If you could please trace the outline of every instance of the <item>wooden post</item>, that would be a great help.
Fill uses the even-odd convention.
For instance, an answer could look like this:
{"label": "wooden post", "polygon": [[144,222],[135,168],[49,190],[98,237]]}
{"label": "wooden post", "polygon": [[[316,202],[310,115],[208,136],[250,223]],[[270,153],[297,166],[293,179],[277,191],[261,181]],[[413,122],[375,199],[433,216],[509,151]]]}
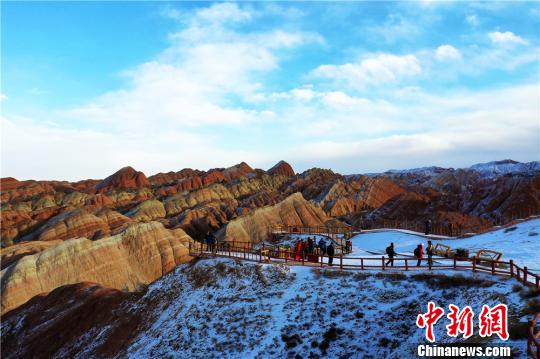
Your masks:
{"label": "wooden post", "polygon": [[343,267],[343,260],[342,262],[343,257],[341,253],[340,255],[340,268],[342,271]]}
{"label": "wooden post", "polygon": [[472,260],[473,266],[473,272],[476,272],[476,257],[473,257],[473,262]]}
{"label": "wooden post", "polygon": [[457,268],[457,261],[455,257],[453,257],[453,267],[455,271]]}
{"label": "wooden post", "polygon": [[536,283],[536,288],[539,289],[540,289],[540,276],[536,276],[535,285]]}
{"label": "wooden post", "polygon": [[408,260],[409,259],[405,258],[405,269],[407,272],[408,268]]}
{"label": "wooden post", "polygon": [[364,260],[365,259],[361,258],[361,270],[364,270]]}
{"label": "wooden post", "polygon": [[523,273],[524,271],[523,276],[523,282],[526,283],[527,283],[527,280],[528,270],[527,266],[524,266]]}
{"label": "wooden post", "polygon": [[514,263],[513,265],[513,260],[511,260],[509,261],[510,267],[510,273],[511,277],[514,277],[514,267],[513,269]]}
{"label": "wooden post", "polygon": [[246,258],[246,250],[244,246],[243,253],[244,261]]}
{"label": "wooden post", "polygon": [[492,275],[495,275],[495,265],[494,261],[491,261],[491,271]]}
{"label": "wooden post", "polygon": [[384,262],[385,257],[383,256],[381,257],[382,263],[382,270],[385,270],[385,260]]}

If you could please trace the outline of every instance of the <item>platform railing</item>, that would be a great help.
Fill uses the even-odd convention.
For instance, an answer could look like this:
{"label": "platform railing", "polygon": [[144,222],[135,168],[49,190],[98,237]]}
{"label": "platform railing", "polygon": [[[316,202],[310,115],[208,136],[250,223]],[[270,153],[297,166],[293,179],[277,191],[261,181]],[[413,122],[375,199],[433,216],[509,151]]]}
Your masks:
{"label": "platform railing", "polygon": [[427,256],[420,259],[413,257],[397,257],[391,258],[383,255],[379,257],[353,257],[345,256],[341,253],[332,256],[308,253],[300,253],[296,251],[262,247],[255,251],[249,242],[224,242],[213,245],[201,244],[197,246],[189,246],[190,256],[200,256],[206,254],[252,261],[274,263],[282,263],[292,265],[304,265],[324,267],[333,266],[343,270],[367,270],[371,269],[382,270],[401,270],[405,271],[414,270],[454,270],[459,271],[468,270],[474,272],[485,273],[502,276],[510,276],[527,285],[533,285],[540,290],[540,275],[530,272],[527,266],[520,267],[511,260],[505,261],[486,259],[473,257],[469,258],[453,258],[435,257],[430,261]]}

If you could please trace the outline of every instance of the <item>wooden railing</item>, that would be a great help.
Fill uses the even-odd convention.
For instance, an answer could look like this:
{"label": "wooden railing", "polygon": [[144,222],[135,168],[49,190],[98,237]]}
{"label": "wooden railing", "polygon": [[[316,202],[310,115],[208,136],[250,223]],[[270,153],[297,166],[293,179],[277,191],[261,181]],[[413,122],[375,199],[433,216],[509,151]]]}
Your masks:
{"label": "wooden railing", "polygon": [[413,257],[393,257],[391,264],[387,264],[390,258],[383,255],[379,257],[349,257],[339,253],[332,257],[325,255],[298,253],[292,250],[286,250],[271,248],[262,248],[258,250],[253,250],[244,242],[225,242],[210,246],[203,244],[195,248],[190,245],[190,255],[195,256],[207,254],[261,262],[283,263],[295,265],[330,266],[329,262],[331,257],[334,265],[340,269],[355,270],[380,269],[380,270],[397,269],[406,271],[422,269],[439,270],[467,270],[495,275],[510,276],[525,284],[534,286],[540,290],[540,275],[530,272],[526,266],[520,267],[512,261],[503,261],[475,258],[447,258],[435,257],[430,264],[427,257],[422,258],[418,266],[418,259]]}
{"label": "wooden railing", "polygon": [[273,226],[268,228],[268,238],[276,240],[282,235],[293,234],[318,235],[324,236],[331,240],[335,244],[340,247],[345,247],[345,240],[352,238],[353,235],[360,232],[360,229],[352,226],[290,226],[283,225],[279,226]]}
{"label": "wooden railing", "polygon": [[540,344],[539,340],[540,336],[540,330],[536,330],[537,324],[540,320],[540,313],[537,313],[529,323],[527,345],[527,351],[529,356],[533,358],[540,358]]}

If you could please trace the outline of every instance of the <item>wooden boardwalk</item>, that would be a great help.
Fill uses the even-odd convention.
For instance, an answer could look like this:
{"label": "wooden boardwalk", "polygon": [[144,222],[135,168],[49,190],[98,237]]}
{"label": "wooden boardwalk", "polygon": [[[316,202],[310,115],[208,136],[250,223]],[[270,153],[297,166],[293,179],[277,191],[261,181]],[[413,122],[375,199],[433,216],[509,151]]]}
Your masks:
{"label": "wooden boardwalk", "polygon": [[418,259],[410,257],[394,257],[391,265],[387,264],[390,258],[386,256],[360,257],[351,257],[338,254],[332,257],[333,265],[329,264],[330,257],[326,255],[307,255],[298,257],[295,253],[289,250],[269,249],[254,250],[250,247],[244,246],[233,246],[229,243],[219,243],[213,248],[209,248],[205,245],[201,245],[196,248],[190,245],[189,251],[191,256],[200,256],[209,255],[232,258],[249,261],[277,264],[285,264],[295,266],[326,267],[331,267],[343,270],[391,270],[395,271],[430,270],[444,270],[469,271],[490,274],[494,276],[503,276],[515,278],[524,284],[540,289],[540,275],[530,272],[526,266],[520,267],[511,260],[505,261],[487,259],[471,258],[455,258],[434,257],[431,266],[425,256],[421,261],[421,265],[417,266]]}

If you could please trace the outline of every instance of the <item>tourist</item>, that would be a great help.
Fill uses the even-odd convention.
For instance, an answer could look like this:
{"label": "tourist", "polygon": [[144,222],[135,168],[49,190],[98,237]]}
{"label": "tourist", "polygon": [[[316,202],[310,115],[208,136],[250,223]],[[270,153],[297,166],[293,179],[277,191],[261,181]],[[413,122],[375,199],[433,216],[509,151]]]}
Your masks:
{"label": "tourist", "polygon": [[432,259],[434,248],[432,244],[431,240],[429,240],[428,243],[426,250],[428,257],[428,263],[430,270],[432,266]]}
{"label": "tourist", "polygon": [[423,245],[421,244],[419,244],[414,251],[414,257],[418,259],[417,264],[417,266],[419,266],[421,265],[421,261],[423,257]]}
{"label": "tourist", "polygon": [[302,252],[302,258],[305,259],[306,259],[308,250],[308,245],[307,241],[303,240],[302,241],[302,249],[301,254]]}
{"label": "tourist", "polygon": [[425,235],[429,235],[431,231],[431,219],[430,221],[429,219],[425,221]]}
{"label": "tourist", "polygon": [[386,248],[386,252],[389,258],[389,259],[386,263],[386,265],[389,265],[394,266],[394,259],[393,259],[396,253],[395,252],[394,247],[394,243],[392,243]]}
{"label": "tourist", "polygon": [[321,237],[318,243],[320,249],[321,255],[325,255],[326,253],[326,243],[324,239],[322,238]]}
{"label": "tourist", "polygon": [[300,261],[301,260],[302,250],[302,244],[301,240],[298,240],[296,244],[295,259],[296,261]]}
{"label": "tourist", "polygon": [[207,231],[205,238],[205,242],[207,247],[207,251],[210,251],[211,249],[211,232],[209,231]]}
{"label": "tourist", "polygon": [[349,238],[346,242],[346,247],[347,253],[352,253],[352,242]]}
{"label": "tourist", "polygon": [[308,252],[309,254],[313,254],[314,250],[314,240],[310,237],[309,236],[307,242],[308,248]]}
{"label": "tourist", "polygon": [[332,266],[333,261],[333,257],[335,253],[334,247],[332,242],[330,242],[330,243],[326,249],[326,250],[328,257],[328,265],[331,266]]}

